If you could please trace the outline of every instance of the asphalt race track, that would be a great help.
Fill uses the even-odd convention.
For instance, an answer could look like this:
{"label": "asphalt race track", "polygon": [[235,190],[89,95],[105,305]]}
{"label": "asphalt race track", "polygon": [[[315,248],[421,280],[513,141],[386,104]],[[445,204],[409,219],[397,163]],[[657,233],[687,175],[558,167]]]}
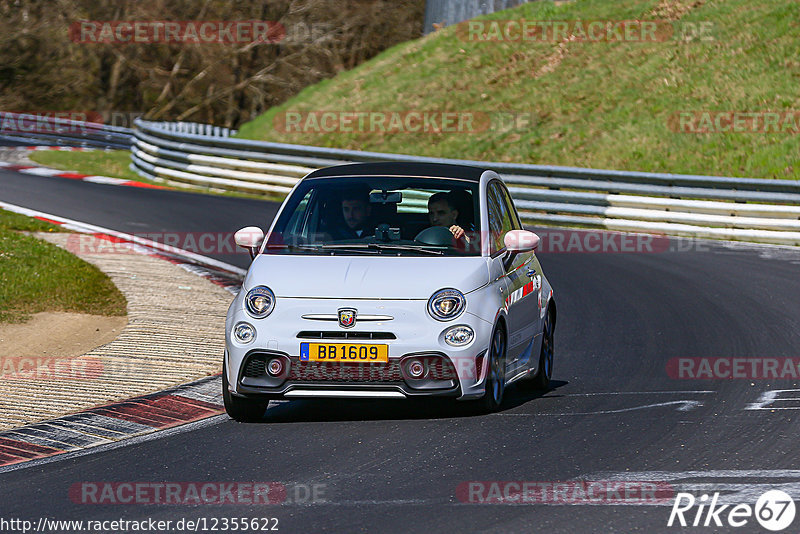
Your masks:
{"label": "asphalt race track", "polygon": [[[162,242],[174,236],[180,244],[186,244],[187,238],[205,233],[215,236],[221,233],[231,233],[245,226],[254,225],[266,228],[276,213],[278,205],[254,200],[232,197],[201,195],[179,191],[126,187],[101,184],[89,184],[80,181],[24,174],[0,169],[0,200],[21,206],[123,232]],[[245,268],[249,265],[249,255],[245,250],[236,251],[231,241],[223,244],[216,240],[206,242],[209,248],[205,255]]]}
{"label": "asphalt race track", "polygon": [[[36,521],[42,516],[63,520],[277,518],[279,532],[667,532],[673,497],[660,502],[634,498],[623,503],[566,501],[550,494],[545,503],[471,503],[463,488],[490,488],[489,481],[600,481],[655,482],[696,495],[721,491],[724,502],[753,504],[765,490],[782,488],[798,496],[800,472],[793,470],[800,455],[800,421],[795,417],[800,398],[800,380],[789,378],[686,379],[676,376],[673,358],[800,358],[800,252],[777,248],[675,240],[671,251],[620,253],[541,252],[540,260],[557,293],[558,313],[553,389],[542,396],[512,387],[499,414],[475,416],[459,405],[401,402],[296,401],[272,404],[260,424],[237,424],[224,416],[121,447],[0,473],[1,515]],[[0,200],[125,232],[230,232],[252,223],[266,228],[277,208],[274,204],[236,198],[103,185],[0,171]],[[287,490],[283,504],[85,504],[69,492],[82,482],[208,482],[281,482]],[[240,266],[248,265],[247,254],[209,254]],[[765,532],[752,516],[741,532]],[[691,529],[698,532],[728,530],[711,527]],[[694,520],[696,507],[685,518]]]}

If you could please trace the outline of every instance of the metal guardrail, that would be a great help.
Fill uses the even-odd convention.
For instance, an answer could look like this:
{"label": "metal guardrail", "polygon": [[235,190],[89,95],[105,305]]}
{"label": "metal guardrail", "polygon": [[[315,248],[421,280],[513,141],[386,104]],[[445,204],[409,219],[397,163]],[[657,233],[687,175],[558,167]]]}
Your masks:
{"label": "metal guardrail", "polygon": [[7,112],[0,112],[0,138],[18,144],[89,147],[96,148],[106,148],[129,149],[133,142],[133,129],[110,126],[99,123],[70,120],[65,118]]}
{"label": "metal guardrail", "polygon": [[232,138],[235,130],[190,122],[158,123],[136,119],[134,129],[108,126],[102,124],[24,114],[0,112],[0,138],[19,143],[131,149],[131,168],[146,178],[178,185],[273,195],[287,194],[298,179],[317,168],[351,162],[378,161],[454,163],[490,167],[500,173],[507,183],[521,215],[527,222],[548,225],[592,227],[624,231],[637,231],[794,245],[800,245],[800,180],[774,180],[636,172],[507,163],[491,163],[263,142]]}
{"label": "metal guardrail", "polygon": [[351,162],[379,161],[451,163],[484,166],[498,171],[507,183],[523,219],[533,224],[592,227],[614,230],[751,241],[800,246],[800,181],[758,179],[635,172],[507,163],[490,163],[264,142],[233,138],[230,131],[202,125],[158,123],[138,119],[135,123],[131,168],[147,178],[181,185],[266,194],[286,194],[299,178],[317,168]]}
{"label": "metal guardrail", "polygon": [[427,0],[424,22],[424,33],[427,34],[435,30],[434,24],[450,25],[482,15],[511,8],[533,0]]}
{"label": "metal guardrail", "polygon": [[218,137],[228,137],[237,133],[237,130],[233,130],[228,128],[205,124],[180,121],[182,122],[170,122],[158,123],[162,129],[173,133],[190,134]]}

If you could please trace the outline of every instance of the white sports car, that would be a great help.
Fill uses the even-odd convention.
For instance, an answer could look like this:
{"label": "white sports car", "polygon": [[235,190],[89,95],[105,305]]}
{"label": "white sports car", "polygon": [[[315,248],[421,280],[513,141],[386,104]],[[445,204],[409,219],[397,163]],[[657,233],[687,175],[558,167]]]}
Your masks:
{"label": "white sports car", "polygon": [[490,170],[468,166],[415,163],[370,163],[335,166],[314,171],[298,182],[281,207],[267,235],[254,226],[236,232],[236,244],[249,249],[254,258],[239,293],[227,311],[223,382],[224,403],[229,416],[243,422],[261,419],[269,399],[322,398],[394,399],[431,396],[470,400],[485,412],[499,408],[506,386],[520,379],[541,390],[548,387],[552,371],[556,308],[552,290],[533,251],[539,243],[538,235],[523,229],[508,190],[498,174]]}

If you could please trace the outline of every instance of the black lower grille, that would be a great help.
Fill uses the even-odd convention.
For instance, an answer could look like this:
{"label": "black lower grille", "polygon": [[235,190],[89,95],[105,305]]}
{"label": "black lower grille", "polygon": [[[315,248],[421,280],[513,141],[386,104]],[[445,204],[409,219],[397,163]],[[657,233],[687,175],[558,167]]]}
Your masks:
{"label": "black lower grille", "polygon": [[[338,382],[371,383],[403,382],[406,377],[398,360],[394,359],[384,363],[324,362],[316,362],[300,361],[296,356],[290,359],[288,376],[284,375],[279,378],[286,380],[304,382]],[[456,370],[451,362],[443,357],[430,355],[413,356],[424,363],[425,369],[425,379],[442,380],[452,380],[457,379]],[[264,378],[268,376],[266,372],[266,361],[276,355],[255,353],[249,356],[244,366],[243,377],[252,378]]]}
{"label": "black lower grille", "polygon": [[249,359],[246,364],[242,376],[254,378],[262,376],[266,374],[265,364],[266,362],[266,357],[262,355],[257,355],[250,358]]}
{"label": "black lower grille", "polygon": [[374,382],[399,382],[403,380],[402,374],[399,363],[395,360],[388,363],[372,364],[347,363],[341,362],[334,363],[330,362],[302,362],[294,360],[289,375],[289,380],[304,381],[349,382],[363,383]]}

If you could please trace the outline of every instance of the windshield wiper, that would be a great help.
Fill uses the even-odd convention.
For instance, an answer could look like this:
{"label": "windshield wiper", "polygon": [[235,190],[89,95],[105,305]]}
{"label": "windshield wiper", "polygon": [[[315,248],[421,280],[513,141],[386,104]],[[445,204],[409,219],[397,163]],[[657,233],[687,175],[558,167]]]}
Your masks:
{"label": "windshield wiper", "polygon": [[379,253],[368,249],[371,248],[365,244],[331,244],[309,245],[272,244],[267,246],[267,248],[287,248],[291,250],[318,251],[325,250],[340,250],[354,252],[352,251],[370,254],[375,254]]}
{"label": "windshield wiper", "polygon": [[287,248],[291,250],[307,250],[311,251],[330,250],[355,251],[370,254],[375,254],[382,250],[412,251],[417,252],[422,252],[433,255],[444,255],[443,251],[426,248],[422,245],[415,246],[409,245],[397,245],[378,243],[353,243],[349,244],[343,243],[337,244],[303,245],[275,244],[267,245],[267,248]]}
{"label": "windshield wiper", "polygon": [[273,243],[267,245],[265,249],[278,249],[285,248],[291,250],[316,250],[317,247],[313,247],[305,245],[299,245],[285,244]]}
{"label": "windshield wiper", "polygon": [[392,250],[415,251],[420,251],[435,255],[442,255],[443,251],[427,249],[420,246],[404,245],[396,244],[398,245],[379,243],[357,243],[355,244],[330,244],[320,245],[321,248],[328,249],[354,249],[365,250],[369,249],[376,250]]}
{"label": "windshield wiper", "polygon": [[397,245],[377,243],[371,243],[366,245],[372,248],[383,250],[394,250],[415,251],[415,252],[419,251],[434,255],[442,255],[445,253],[443,251],[426,248],[422,248],[422,246],[402,245]]}

